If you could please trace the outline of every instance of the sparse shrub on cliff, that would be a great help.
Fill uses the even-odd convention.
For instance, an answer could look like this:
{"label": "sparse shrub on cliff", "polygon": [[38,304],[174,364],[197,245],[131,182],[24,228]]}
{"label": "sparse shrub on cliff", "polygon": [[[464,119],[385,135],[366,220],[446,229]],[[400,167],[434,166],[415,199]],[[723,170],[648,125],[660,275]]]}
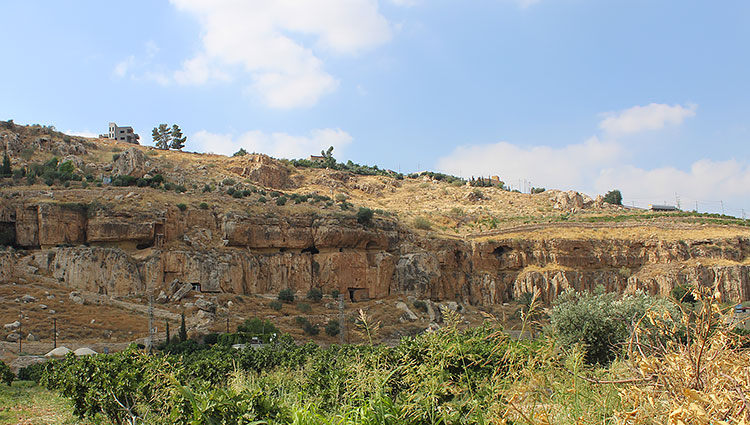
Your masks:
{"label": "sparse shrub on cliff", "polygon": [[276,205],[278,206],[282,206],[286,204],[287,200],[288,199],[284,196],[281,196],[276,199]]}
{"label": "sparse shrub on cliff", "polygon": [[338,299],[339,295],[340,295],[340,291],[338,289],[334,289],[331,293],[331,297],[334,299]]}
{"label": "sparse shrub on cliff", "polygon": [[294,319],[298,326],[300,326],[305,334],[310,336],[314,336],[319,334],[319,327],[313,324],[305,317],[298,316]]}
{"label": "sparse shrub on cliff", "polygon": [[357,213],[357,220],[360,224],[364,224],[365,225],[370,223],[373,217],[374,213],[374,211],[368,208],[364,207],[360,207]]}
{"label": "sparse shrub on cliff", "polygon": [[116,153],[112,155],[112,162],[114,162],[118,160],[120,156],[120,154],[118,153]]}
{"label": "sparse shrub on cliff", "polygon": [[537,194],[545,192],[546,189],[542,187],[532,187],[531,190],[531,194]]}
{"label": "sparse shrub on cliff", "polygon": [[340,208],[340,209],[345,211],[348,210],[353,207],[353,204],[345,201],[339,204]]}
{"label": "sparse shrub on cliff", "polygon": [[347,195],[342,193],[339,193],[335,195],[335,198],[336,202],[343,202],[347,201],[348,197]]}
{"label": "sparse shrub on cliff", "polygon": [[301,302],[297,304],[296,307],[299,311],[306,313],[310,313],[311,312],[311,308],[310,304],[302,302]]}
{"label": "sparse shrub on cliff", "polygon": [[274,310],[277,311],[281,311],[283,306],[283,305],[281,302],[277,301],[272,301],[269,303],[269,307]]}
{"label": "sparse shrub on cliff", "polygon": [[187,205],[183,203],[180,203],[176,205],[180,211],[184,211],[183,212],[187,209]]}
{"label": "sparse shrub on cliff", "polygon": [[264,196],[260,196],[258,199],[259,202],[262,203],[266,203],[267,201],[267,200]]}
{"label": "sparse shrub on cliff", "polygon": [[202,192],[206,193],[207,192],[211,192],[212,190],[211,186],[207,184],[205,184],[202,190]]}
{"label": "sparse shrub on cliff", "polygon": [[420,216],[415,218],[413,223],[415,228],[423,230],[429,230],[433,227],[432,226],[431,222],[427,219],[423,217]]}
{"label": "sparse shrub on cliff", "polygon": [[206,210],[210,207],[209,206],[206,202],[202,202],[202,204],[201,202],[199,206],[200,208],[201,209]]}
{"label": "sparse shrub on cliff", "polygon": [[232,194],[233,197],[237,199],[239,199],[243,198],[243,192],[238,190],[235,190]]}
{"label": "sparse shrub on cliff", "polygon": [[226,191],[227,194],[231,196],[233,196],[235,192],[235,188],[233,187],[229,187]]}
{"label": "sparse shrub on cliff", "polygon": [[236,185],[236,181],[235,180],[230,178],[227,178],[223,180],[222,183],[224,186],[232,186]]}
{"label": "sparse shrub on cliff", "polygon": [[280,290],[277,297],[278,301],[289,303],[293,302],[295,299],[295,295],[293,290],[288,288]]}
{"label": "sparse shrub on cliff", "polygon": [[325,329],[325,333],[330,336],[332,337],[338,335],[340,332],[340,325],[338,321],[336,320],[331,320],[326,324]]}
{"label": "sparse shrub on cliff", "polygon": [[306,298],[310,300],[315,302],[319,302],[322,298],[322,291],[318,288],[312,288],[306,293]]}

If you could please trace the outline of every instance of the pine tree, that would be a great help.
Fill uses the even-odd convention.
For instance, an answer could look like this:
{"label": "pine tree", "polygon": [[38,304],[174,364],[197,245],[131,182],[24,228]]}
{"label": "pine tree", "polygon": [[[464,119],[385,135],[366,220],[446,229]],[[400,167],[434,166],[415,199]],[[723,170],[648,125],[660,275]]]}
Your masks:
{"label": "pine tree", "polygon": [[172,139],[170,145],[170,149],[181,150],[184,146],[186,141],[186,137],[182,133],[178,125],[174,124],[171,129],[171,135]]}
{"label": "pine tree", "polygon": [[170,332],[169,323],[170,322],[166,321],[166,345],[169,345],[170,343]]}
{"label": "pine tree", "polygon": [[0,176],[10,176],[12,175],[12,171],[9,157],[7,153],[7,151],[4,155],[2,165],[0,168]]}
{"label": "pine tree", "polygon": [[185,321],[185,316],[184,311],[181,315],[181,325],[179,331],[179,336],[180,342],[183,342],[187,340],[187,333]]}
{"label": "pine tree", "polygon": [[159,149],[168,150],[171,144],[172,140],[172,131],[167,124],[161,124],[152,130],[152,136],[154,143],[155,147]]}

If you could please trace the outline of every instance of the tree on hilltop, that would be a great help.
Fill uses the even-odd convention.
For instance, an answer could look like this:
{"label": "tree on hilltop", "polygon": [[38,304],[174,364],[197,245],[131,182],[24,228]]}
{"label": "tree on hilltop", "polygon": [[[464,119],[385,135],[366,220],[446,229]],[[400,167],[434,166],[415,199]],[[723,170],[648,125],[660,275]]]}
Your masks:
{"label": "tree on hilltop", "polygon": [[616,189],[615,189],[606,193],[606,194],[603,199],[604,202],[615,205],[622,205],[622,195],[620,191]]}
{"label": "tree on hilltop", "polygon": [[157,149],[168,150],[170,146],[172,137],[170,129],[167,124],[161,124],[152,130],[152,136],[154,144]]}
{"label": "tree on hilltop", "polygon": [[187,138],[183,135],[181,130],[178,125],[174,124],[171,130],[171,136],[172,138],[170,146],[171,149],[180,150],[184,147]]}

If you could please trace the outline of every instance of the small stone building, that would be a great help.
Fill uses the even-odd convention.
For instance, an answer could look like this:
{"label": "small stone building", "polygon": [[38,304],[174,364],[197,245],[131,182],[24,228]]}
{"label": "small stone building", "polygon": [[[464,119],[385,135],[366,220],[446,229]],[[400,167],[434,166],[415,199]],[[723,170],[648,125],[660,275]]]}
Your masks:
{"label": "small stone building", "polygon": [[139,144],[139,135],[134,133],[133,127],[128,126],[120,127],[115,123],[110,121],[109,126],[108,138],[114,140],[124,141],[128,143]]}

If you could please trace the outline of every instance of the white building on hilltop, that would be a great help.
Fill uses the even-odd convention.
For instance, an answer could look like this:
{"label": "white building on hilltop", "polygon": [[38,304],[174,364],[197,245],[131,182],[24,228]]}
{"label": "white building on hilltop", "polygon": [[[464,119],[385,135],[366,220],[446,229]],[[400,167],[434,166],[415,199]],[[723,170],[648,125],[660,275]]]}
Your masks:
{"label": "white building on hilltop", "polygon": [[134,133],[133,128],[129,126],[122,127],[118,126],[113,122],[109,122],[109,130],[108,137],[109,139],[123,141],[129,143],[135,144],[139,144],[139,135]]}

